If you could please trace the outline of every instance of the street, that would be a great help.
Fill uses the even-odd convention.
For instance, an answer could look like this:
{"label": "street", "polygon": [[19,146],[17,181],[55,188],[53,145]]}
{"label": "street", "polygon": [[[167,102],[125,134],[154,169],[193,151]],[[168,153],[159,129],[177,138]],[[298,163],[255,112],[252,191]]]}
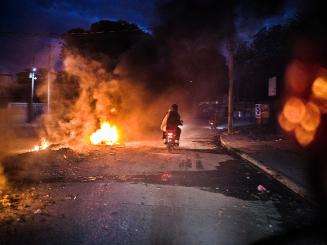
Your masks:
{"label": "street", "polygon": [[4,171],[11,188],[1,193],[1,203],[0,244],[248,244],[269,236],[281,234],[287,230],[304,227],[313,223],[315,218],[314,207],[273,179],[244,161],[229,153],[217,144],[217,136],[208,129],[194,125],[186,125],[183,130],[180,148],[169,154],[158,137],[147,141],[129,142],[119,146],[91,146],[78,152],[67,148],[60,148],[9,156],[4,159]]}

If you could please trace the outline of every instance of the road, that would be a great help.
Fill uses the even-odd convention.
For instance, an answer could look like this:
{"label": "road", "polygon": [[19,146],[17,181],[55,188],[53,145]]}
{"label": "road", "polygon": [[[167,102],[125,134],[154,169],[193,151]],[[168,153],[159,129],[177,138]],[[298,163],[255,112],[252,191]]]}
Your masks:
{"label": "road", "polygon": [[[277,235],[293,228],[300,228],[313,223],[316,215],[312,206],[284,187],[247,163],[230,154],[218,146],[214,136],[209,130],[202,127],[185,125],[180,149],[169,154],[158,139],[138,142],[129,142],[122,146],[116,147],[99,146],[86,148],[78,152],[66,148],[9,156],[4,161],[6,176],[12,187],[1,193],[0,214],[0,244],[249,244],[269,236]],[[259,185],[265,187],[264,191],[257,190]]]}

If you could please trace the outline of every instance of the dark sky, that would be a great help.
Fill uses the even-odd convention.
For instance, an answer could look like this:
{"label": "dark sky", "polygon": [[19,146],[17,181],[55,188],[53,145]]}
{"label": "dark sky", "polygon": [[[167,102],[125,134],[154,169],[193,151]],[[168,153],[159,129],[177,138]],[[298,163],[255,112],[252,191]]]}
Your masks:
{"label": "dark sky", "polygon": [[[67,0],[63,1],[49,0],[5,0],[1,2],[0,17],[0,50],[1,54],[0,59],[0,72],[15,72],[25,67],[29,67],[32,65],[33,55],[34,53],[36,66],[40,66],[46,64],[48,45],[50,42],[56,46],[58,45],[56,40],[42,37],[28,37],[23,33],[62,33],[72,28],[80,27],[84,28],[88,28],[90,24],[102,19],[118,20],[121,19],[135,23],[147,32],[150,29],[154,14],[155,4],[155,0]],[[2,32],[13,32],[16,34],[5,34]],[[54,53],[58,54],[58,47]]]}
{"label": "dark sky", "polygon": [[[33,56],[37,67],[46,66],[48,58],[49,43],[52,43],[55,48],[53,54],[58,57],[60,47],[57,40],[38,36],[31,36],[25,34],[27,33],[62,33],[70,29],[80,27],[87,29],[93,23],[102,19],[117,20],[122,19],[136,24],[145,31],[151,31],[151,26],[155,19],[155,9],[157,0],[2,0],[0,11],[0,73],[13,73],[32,66]],[[286,11],[282,16],[269,19],[265,21],[240,32],[239,35],[245,39],[259,29],[264,25],[278,24],[289,18],[292,14],[292,8],[287,8],[291,10]],[[3,32],[13,32],[13,34],[6,34]]]}

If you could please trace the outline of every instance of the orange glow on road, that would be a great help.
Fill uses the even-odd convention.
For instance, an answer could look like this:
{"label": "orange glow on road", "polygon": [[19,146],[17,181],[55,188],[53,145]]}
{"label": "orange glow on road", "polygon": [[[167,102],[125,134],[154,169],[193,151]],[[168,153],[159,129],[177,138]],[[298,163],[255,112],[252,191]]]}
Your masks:
{"label": "orange glow on road", "polygon": [[103,122],[102,122],[99,129],[93,133],[91,134],[90,139],[91,143],[95,145],[103,144],[108,145],[113,145],[117,143],[119,139],[119,136],[118,131],[116,127],[109,124],[110,123],[105,121]]}

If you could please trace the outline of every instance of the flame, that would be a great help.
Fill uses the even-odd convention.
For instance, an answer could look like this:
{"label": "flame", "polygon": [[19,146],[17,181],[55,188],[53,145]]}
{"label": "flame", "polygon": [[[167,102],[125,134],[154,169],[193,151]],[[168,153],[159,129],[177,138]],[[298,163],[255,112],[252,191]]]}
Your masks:
{"label": "flame", "polygon": [[41,142],[39,145],[35,145],[30,151],[38,151],[47,149],[50,145],[50,144],[44,137],[43,139],[42,137]]}
{"label": "flame", "polygon": [[91,143],[95,145],[101,144],[112,145],[116,144],[118,142],[119,138],[117,127],[109,124],[109,122],[103,121],[105,122],[101,122],[100,129],[91,134],[90,139]]}

